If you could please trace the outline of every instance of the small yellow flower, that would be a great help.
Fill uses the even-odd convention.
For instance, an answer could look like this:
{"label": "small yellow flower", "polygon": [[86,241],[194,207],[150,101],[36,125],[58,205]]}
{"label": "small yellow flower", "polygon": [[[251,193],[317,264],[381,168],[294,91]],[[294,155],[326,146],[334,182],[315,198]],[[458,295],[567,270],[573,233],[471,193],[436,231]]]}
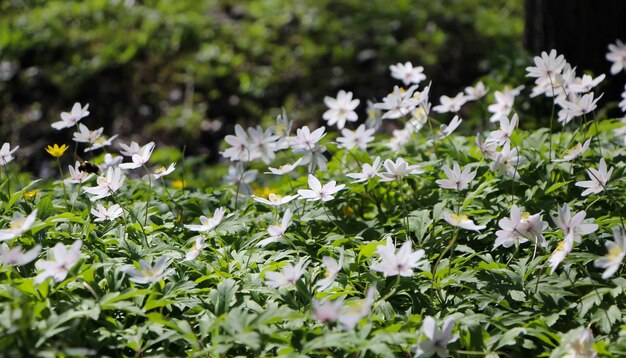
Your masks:
{"label": "small yellow flower", "polygon": [[55,146],[50,146],[49,144],[45,150],[52,156],[57,158],[63,156],[64,152],[70,147],[65,144],[61,145],[61,147],[60,147],[56,144],[53,145]]}
{"label": "small yellow flower", "polygon": [[33,191],[29,191],[23,194],[23,197],[27,200],[32,200],[36,197],[37,191],[38,190],[31,190]]}
{"label": "small yellow flower", "polygon": [[255,186],[257,187],[253,187],[253,192],[256,196],[263,197],[269,197],[270,193],[271,195],[272,193],[269,187],[261,187]]}
{"label": "small yellow flower", "polygon": [[344,216],[351,217],[354,215],[354,209],[350,206],[345,206],[342,208],[342,212]]}
{"label": "small yellow flower", "polygon": [[176,180],[171,183],[171,184],[173,188],[178,189],[182,189],[184,187],[185,183],[181,180]]}

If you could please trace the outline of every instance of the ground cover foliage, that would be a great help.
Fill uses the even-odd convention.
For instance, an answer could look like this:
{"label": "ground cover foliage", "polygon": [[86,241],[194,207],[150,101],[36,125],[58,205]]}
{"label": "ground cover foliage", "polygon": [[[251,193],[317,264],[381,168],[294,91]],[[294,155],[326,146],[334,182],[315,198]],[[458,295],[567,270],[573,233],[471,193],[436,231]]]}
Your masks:
{"label": "ground cover foliage", "polygon": [[[325,99],[324,119],[342,132],[304,126],[296,129],[287,112],[280,115],[271,128],[237,128],[222,147],[222,155],[232,165],[203,168],[200,160],[151,144],[119,144],[100,130],[89,130],[89,110],[98,104],[76,105],[51,125],[56,131],[76,130],[72,147],[51,145],[45,149],[57,162],[60,180],[40,181],[14,169],[12,160],[20,154],[15,142],[2,147],[0,286],[0,350],[10,356],[187,356],[476,356],[619,356],[626,352],[623,259],[626,251],[624,228],[624,122],[595,116],[594,86],[604,78],[580,77],[554,51],[537,58],[527,74],[536,79],[535,100],[555,103],[550,129],[524,130],[524,118],[514,114],[514,98],[531,92],[510,84],[487,103],[489,88],[476,84],[453,98],[443,97],[431,109],[428,84],[421,68],[397,63],[390,72],[402,84],[378,103],[368,105],[368,119],[357,127],[355,107],[365,105],[346,91]],[[461,136],[454,131],[467,123],[454,114],[462,106],[482,107],[487,128],[478,136]],[[384,120],[399,125],[392,135],[376,131]],[[619,42],[610,53],[623,59],[626,52]],[[72,150],[91,162],[74,161]]]}

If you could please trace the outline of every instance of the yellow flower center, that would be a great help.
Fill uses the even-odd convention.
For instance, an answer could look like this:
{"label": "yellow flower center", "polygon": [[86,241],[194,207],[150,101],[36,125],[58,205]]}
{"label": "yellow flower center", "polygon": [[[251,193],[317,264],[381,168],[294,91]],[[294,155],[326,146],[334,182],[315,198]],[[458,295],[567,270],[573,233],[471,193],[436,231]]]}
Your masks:
{"label": "yellow flower center", "polygon": [[165,172],[166,170],[166,168],[165,167],[161,167],[154,170],[155,175],[156,174],[160,174]]}
{"label": "yellow flower center", "polygon": [[530,218],[531,214],[528,212],[523,212],[521,215],[521,219],[526,220],[528,220]]}
{"label": "yellow flower center", "polygon": [[14,219],[14,221],[10,223],[9,227],[12,229],[17,229],[23,227],[25,220],[24,218],[16,218],[18,219]]}
{"label": "yellow flower center", "polygon": [[282,196],[277,194],[271,193],[268,196],[269,201],[273,203],[280,202],[282,200]]}
{"label": "yellow flower center", "polygon": [[63,144],[60,148],[56,143],[52,146],[48,145],[46,149],[45,150],[52,156],[57,158],[63,156],[64,152],[70,147],[65,144]]}
{"label": "yellow flower center", "polygon": [[623,253],[620,247],[616,245],[610,248],[607,255],[608,260],[612,262],[617,261],[621,258],[620,257],[622,254]]}
{"label": "yellow flower center", "polygon": [[34,199],[37,193],[37,190],[31,190],[33,191],[29,191],[25,193],[24,192],[24,197],[26,200],[30,200]]}
{"label": "yellow flower center", "polygon": [[565,151],[565,156],[569,155],[573,152],[579,150],[580,150],[581,146],[580,143],[578,143],[571,148]]}
{"label": "yellow flower center", "polygon": [[456,224],[460,224],[461,223],[469,220],[468,216],[464,215],[451,214],[450,216],[452,221]]}

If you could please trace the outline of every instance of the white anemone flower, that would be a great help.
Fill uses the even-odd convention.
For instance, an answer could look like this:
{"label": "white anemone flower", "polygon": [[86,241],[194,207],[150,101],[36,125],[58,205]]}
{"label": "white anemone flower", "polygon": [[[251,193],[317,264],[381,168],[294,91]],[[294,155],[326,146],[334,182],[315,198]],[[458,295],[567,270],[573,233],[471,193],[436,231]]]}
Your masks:
{"label": "white anemone flower", "polygon": [[289,202],[299,197],[299,194],[293,195],[288,195],[282,196],[274,193],[270,193],[267,199],[253,195],[252,197],[255,202],[257,202],[272,206],[279,206]]}
{"label": "white anemone flower", "polygon": [[323,264],[326,268],[325,271],[324,278],[318,281],[315,285],[319,291],[323,291],[330,287],[337,277],[343,266],[344,260],[344,252],[343,247],[340,252],[339,261],[338,261],[333,258],[325,255],[322,259]]}
{"label": "white anemone flower", "polygon": [[13,219],[9,225],[9,228],[0,230],[0,242],[10,240],[20,236],[31,228],[35,221],[37,214],[37,208],[30,213],[30,214],[25,217],[19,212],[14,212]]}
{"label": "white anemone flower", "polygon": [[451,135],[459,126],[462,122],[462,120],[457,114],[450,122],[449,124],[442,124],[440,127],[439,131],[440,132],[435,135],[435,139],[443,139]]}
{"label": "white anemone flower", "polygon": [[418,86],[414,85],[405,90],[405,89],[395,86],[393,92],[383,98],[383,102],[374,104],[374,108],[385,111],[381,118],[384,119],[398,119],[412,112],[416,107],[422,103],[422,98],[414,98],[414,93]]}
{"label": "white anemone flower", "polygon": [[145,284],[157,282],[174,272],[174,269],[167,269],[170,260],[165,254],[158,259],[154,265],[151,265],[143,259],[139,261],[140,270],[133,266],[124,269],[124,272],[130,276],[129,280],[139,284]]}
{"label": "white anemone flower", "polygon": [[15,146],[12,150],[9,143],[4,143],[0,149],[0,166],[5,166],[9,163],[14,159],[13,154],[14,152],[18,150],[19,146]]}
{"label": "white anemone flower", "polygon": [[375,129],[373,128],[367,129],[363,123],[354,131],[345,128],[341,130],[342,136],[336,139],[340,147],[350,150],[356,147],[365,152],[368,144],[374,140],[374,135]]}
{"label": "white anemone flower", "polygon": [[558,243],[556,248],[552,253],[547,262],[550,264],[550,274],[554,273],[559,264],[564,260],[571,251],[573,246],[573,240],[566,237],[566,238]]}
{"label": "white anemone flower", "polygon": [[83,108],[80,103],[76,102],[73,106],[70,113],[66,112],[62,112],[60,116],[62,121],[55,122],[51,124],[52,128],[59,130],[72,127],[79,121],[90,114],[88,110],[89,104],[86,104]]}
{"label": "white anemone flower", "polygon": [[388,235],[385,245],[379,245],[376,250],[376,251],[380,258],[380,262],[379,262],[370,268],[375,271],[382,272],[385,277],[394,276],[400,276],[409,277],[413,276],[413,269],[423,265],[426,261],[422,260],[425,254],[424,250],[420,249],[416,251],[412,251],[411,242],[407,241],[403,244],[397,252],[393,240]]}
{"label": "white anemone flower", "polygon": [[445,212],[442,214],[445,221],[447,221],[450,225],[468,230],[479,231],[484,229],[487,227],[484,225],[477,225],[470,219],[465,215],[448,212]]}
{"label": "white anemone flower", "polygon": [[41,250],[41,245],[37,244],[33,248],[23,253],[21,245],[11,248],[5,245],[0,248],[0,264],[5,265],[13,265],[20,266],[25,265],[31,262],[37,258]]}
{"label": "white anemone flower", "polygon": [[139,168],[145,165],[149,160],[155,147],[155,142],[149,142],[149,143],[141,147],[138,153],[133,154],[131,158],[133,162],[129,163],[123,163],[118,166],[122,169],[134,169]]}
{"label": "white anemone flower", "polygon": [[612,75],[615,75],[623,70],[626,66],[626,44],[621,41],[622,40],[617,40],[616,43],[608,45],[609,51],[606,55],[606,59],[612,63],[610,71]]}
{"label": "white anemone flower", "polygon": [[626,254],[626,237],[621,229],[617,226],[613,228],[613,233],[614,241],[608,241],[604,243],[608,251],[606,256],[600,258],[594,261],[594,265],[597,267],[606,269],[602,275],[602,279],[607,279],[613,275],[619,268]]}
{"label": "white anemone flower", "polygon": [[586,188],[581,194],[583,197],[593,193],[599,193],[603,191],[606,187],[607,183],[610,179],[614,168],[607,170],[607,166],[603,157],[600,160],[598,169],[590,168],[587,169],[587,173],[590,179],[591,180],[585,181],[579,181],[574,184],[579,187]]}
{"label": "white anemone flower", "polygon": [[82,123],[78,125],[78,131],[73,134],[73,140],[78,143],[88,143],[92,144],[96,142],[101,136],[103,132],[103,128],[102,127],[92,131],[88,129],[89,128]]}
{"label": "white anemone flower", "polygon": [[224,217],[225,212],[225,208],[222,207],[215,209],[213,217],[209,218],[203,215],[200,218],[201,225],[191,224],[183,226],[189,230],[199,232],[207,232],[214,229],[219,225]]}
{"label": "white anemone flower", "polygon": [[493,114],[490,118],[490,122],[495,122],[499,120],[500,117],[509,115],[513,107],[514,101],[516,96],[519,95],[524,86],[519,86],[511,90],[508,86],[505,86],[502,91],[496,91],[494,94],[495,99],[495,103],[488,106],[488,111]]}
{"label": "white anemone flower", "polygon": [[324,202],[334,199],[334,194],[345,188],[345,184],[336,185],[336,181],[331,181],[326,184],[322,186],[320,181],[313,175],[309,174],[308,178],[308,182],[310,189],[299,189],[298,193],[301,199],[305,199],[309,201],[315,201],[320,200]]}
{"label": "white anemone flower", "polygon": [[241,125],[237,124],[235,127],[235,135],[227,135],[223,140],[231,146],[221,153],[223,157],[232,161],[243,161],[245,162],[253,160],[253,154],[251,148],[252,143],[246,132]]}
{"label": "white anemone flower", "polygon": [[581,333],[579,337],[574,337],[568,344],[569,349],[567,351],[561,358],[597,358],[598,356],[597,352],[593,349],[594,339],[592,331],[588,328],[584,328]]}
{"label": "white anemone flower", "polygon": [[339,317],[341,313],[342,308],[344,307],[343,302],[343,298],[338,299],[334,301],[326,300],[320,301],[314,298],[312,299],[313,313],[312,318],[319,322],[324,323],[328,323],[335,322]]}
{"label": "white anemone flower", "polygon": [[305,270],[309,263],[309,261],[305,259],[301,259],[294,265],[291,263],[284,265],[281,272],[277,272],[271,271],[265,273],[266,282],[265,282],[267,286],[276,288],[281,287],[294,285],[301,277],[304,274]]}
{"label": "white anemone flower", "polygon": [[466,166],[462,172],[459,164],[455,162],[452,169],[447,165],[444,165],[442,168],[448,179],[440,179],[435,182],[443,189],[453,189],[459,191],[463,190],[468,188],[470,182],[474,179],[476,175],[476,171],[471,171],[471,167]]}
{"label": "white anemone flower", "polygon": [[74,166],[68,166],[69,171],[70,175],[70,178],[64,180],[64,183],[69,184],[82,184],[86,182],[94,176],[94,173],[89,173],[85,171],[80,170],[81,164],[79,161],[76,161]]}
{"label": "white anemone flower", "polygon": [[485,87],[484,82],[480,81],[473,87],[469,86],[465,88],[465,92],[467,100],[477,100],[485,96],[489,91],[489,89]]}
{"label": "white anemone flower", "polygon": [[426,79],[426,77],[423,73],[424,69],[422,66],[418,66],[414,67],[411,62],[405,62],[404,64],[398,63],[389,67],[391,73],[391,77],[395,79],[403,81],[404,85],[417,84]]}
{"label": "white anemone flower", "polygon": [[299,158],[297,161],[292,164],[287,164],[283,165],[278,168],[274,168],[270,167],[268,168],[269,172],[265,172],[265,174],[282,175],[288,174],[288,173],[292,172],[295,168],[301,164],[303,158]]}
{"label": "white anemone flower", "polygon": [[36,276],[34,282],[38,285],[51,276],[55,282],[60,282],[64,280],[71,269],[79,261],[81,253],[80,250],[82,246],[82,240],[76,240],[71,246],[69,250],[67,248],[64,244],[58,243],[52,248],[53,260],[45,261],[38,261],[35,265],[38,270],[45,270]]}
{"label": "white anemone flower", "polygon": [[391,181],[400,180],[409,175],[416,175],[424,173],[420,165],[410,165],[402,158],[398,158],[395,162],[389,159],[385,160],[384,165],[386,171],[379,174],[380,178],[381,176],[380,182],[387,182]]}
{"label": "white anemone flower", "polygon": [[580,142],[575,145],[571,148],[565,151],[563,155],[563,158],[559,159],[554,159],[551,161],[556,162],[562,162],[571,161],[575,159],[582,154],[589,148],[592,138],[588,138],[582,145]]}
{"label": "white anemone flower", "polygon": [[486,139],[486,143],[495,143],[498,147],[504,144],[510,142],[513,131],[517,126],[519,121],[517,113],[515,113],[510,120],[505,116],[500,117],[499,121],[500,123],[500,129],[491,132]]}
{"label": "white anemone flower", "polygon": [[123,211],[120,205],[116,204],[111,205],[108,209],[101,204],[97,204],[97,206],[91,209],[91,214],[95,216],[94,222],[111,221],[117,218],[122,216]]}
{"label": "white anemone flower", "polygon": [[455,325],[455,320],[451,317],[444,320],[440,331],[433,317],[428,316],[423,320],[422,327],[422,333],[428,338],[415,346],[415,357],[429,357],[433,355],[436,355],[440,357],[448,357],[449,353],[447,348],[448,344],[455,342],[459,337],[458,335],[452,333]]}
{"label": "white anemone flower", "polygon": [[371,310],[374,299],[374,295],[376,292],[375,286],[371,286],[368,290],[365,298],[357,301],[353,301],[345,304],[338,318],[338,320],[343,330],[351,330],[358,324],[360,320],[369,315]]}
{"label": "white anemone flower", "polygon": [[196,236],[195,239],[194,244],[188,252],[187,250],[184,261],[189,261],[193,260],[197,258],[201,252],[205,244],[205,238],[202,236]]}
{"label": "white anemone flower", "polygon": [[361,100],[357,99],[353,99],[353,93],[340,90],[335,98],[327,96],[324,98],[324,102],[329,109],[323,114],[323,119],[327,121],[329,126],[337,124],[338,129],[342,129],[345,127],[346,121],[353,122],[357,121],[358,117],[357,113],[354,111],[358,106]]}
{"label": "white anemone flower", "polygon": [[352,183],[356,183],[368,181],[368,180],[378,176],[381,165],[381,159],[378,155],[374,160],[372,164],[364,163],[362,166],[362,171],[359,173],[350,173],[345,176],[355,179]]}
{"label": "white anemone flower", "polygon": [[557,227],[562,231],[563,235],[567,240],[571,240],[580,243],[582,239],[582,235],[586,235],[595,232],[599,226],[594,223],[582,223],[586,216],[586,211],[581,211],[572,215],[568,205],[564,204],[563,206],[559,206],[557,212],[557,216],[552,218]]}
{"label": "white anemone flower", "polygon": [[153,179],[157,180],[171,173],[175,170],[176,163],[171,163],[167,168],[163,167],[164,166],[159,167],[153,171],[152,175]]}
{"label": "white anemone flower", "polygon": [[440,104],[432,108],[434,111],[440,113],[446,113],[450,112],[452,113],[456,113],[460,111],[462,106],[468,101],[468,99],[463,92],[459,92],[456,96],[451,98],[445,95],[440,97]]}
{"label": "white anemone flower", "polygon": [[565,59],[563,55],[557,55],[557,50],[552,49],[549,54],[547,52],[543,51],[540,56],[534,57],[535,66],[526,67],[527,77],[531,77],[533,78],[553,80],[555,75],[561,73],[566,63]]}
{"label": "white anemone flower", "polygon": [[256,246],[264,247],[271,243],[276,242],[285,234],[292,222],[292,218],[293,214],[289,208],[285,212],[282,219],[280,224],[274,225],[269,226],[267,230],[269,234],[269,238],[264,239],[258,242]]}
{"label": "white anemone flower", "polygon": [[91,201],[95,201],[111,195],[121,188],[126,178],[119,167],[109,167],[105,175],[102,175],[97,178],[97,186],[93,187],[84,187],[83,190],[92,196],[90,199]]}

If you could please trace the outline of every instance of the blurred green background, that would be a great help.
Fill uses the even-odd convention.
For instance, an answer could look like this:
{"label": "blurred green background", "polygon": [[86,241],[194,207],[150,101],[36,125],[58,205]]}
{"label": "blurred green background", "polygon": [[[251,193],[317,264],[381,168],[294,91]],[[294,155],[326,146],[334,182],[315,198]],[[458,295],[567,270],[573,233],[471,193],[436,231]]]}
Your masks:
{"label": "blurred green background", "polygon": [[82,122],[92,129],[104,126],[106,135],[119,134],[122,141],[136,140],[142,142],[155,139],[160,145],[187,146],[187,154],[204,154],[209,162],[219,158],[218,147],[224,135],[232,132],[235,123],[250,124],[272,121],[284,106],[289,116],[301,123],[321,122],[324,95],[335,96],[339,89],[351,90],[361,99],[360,118],[365,116],[365,99],[380,99],[400,82],[390,79],[388,65],[408,61],[424,66],[428,79],[433,81],[433,103],[442,94],[453,95],[482,76],[489,75],[496,81],[519,83],[529,58],[522,48],[524,2],[520,0],[369,0],[267,0],[259,1],[196,0],[190,1],[152,0],[143,1],[119,0],[5,0],[0,3],[0,135],[4,141],[20,145],[22,158],[27,157],[33,170],[47,161],[43,147],[51,143],[71,143],[71,130],[56,132],[49,125],[58,119],[61,111],[69,111],[74,102],[89,103],[91,115]]}

